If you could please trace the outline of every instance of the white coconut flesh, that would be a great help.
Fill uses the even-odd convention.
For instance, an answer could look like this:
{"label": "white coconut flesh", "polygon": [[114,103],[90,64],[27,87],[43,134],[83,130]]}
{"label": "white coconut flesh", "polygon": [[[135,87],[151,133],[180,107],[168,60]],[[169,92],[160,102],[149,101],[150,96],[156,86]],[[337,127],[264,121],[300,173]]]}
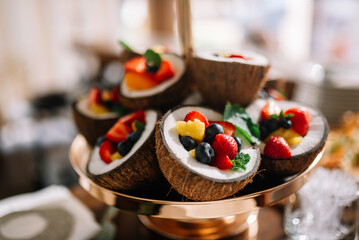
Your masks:
{"label": "white coconut flesh", "polygon": [[124,163],[131,158],[131,157],[147,140],[150,136],[154,129],[158,116],[157,112],[153,110],[146,110],[145,113],[145,118],[146,122],[145,129],[142,134],[140,138],[134,145],[130,152],[122,158],[115,160],[109,164],[105,163],[101,158],[99,154],[99,147],[97,146],[94,148],[89,160],[88,169],[89,173],[95,175],[99,175],[104,174],[120,166]]}
{"label": "white coconut flesh", "polygon": [[[293,101],[279,101],[275,103],[280,107],[280,109],[284,111],[291,108],[298,107],[302,108],[308,111],[310,115],[310,120],[309,127],[307,133],[303,138],[302,142],[299,144],[294,146],[290,146],[293,157],[304,154],[310,151],[315,147],[319,145],[323,140],[326,130],[326,121],[323,117],[320,112],[313,108]],[[248,106],[246,110],[248,114],[252,117],[255,122],[259,122],[260,118],[261,109],[262,109],[268,100],[258,99],[249,106]],[[265,144],[265,143],[261,141],[260,148],[262,154]]]}
{"label": "white coconut flesh", "polygon": [[76,106],[77,110],[84,115],[90,118],[99,119],[106,119],[119,117],[119,114],[112,112],[108,112],[99,114],[94,112],[90,110],[87,99],[86,98],[84,99],[79,99],[81,100],[77,101]]}
{"label": "white coconut flesh", "polygon": [[213,181],[224,182],[231,182],[240,180],[252,175],[256,170],[259,164],[260,153],[258,148],[247,147],[241,150],[244,154],[250,154],[250,160],[246,166],[246,170],[238,170],[234,171],[230,170],[221,170],[216,167],[200,163],[193,157],[188,152],[179,141],[179,135],[176,129],[176,121],[183,121],[187,113],[191,111],[198,111],[205,115],[210,121],[223,121],[223,115],[207,108],[190,106],[188,107],[183,107],[175,110],[165,118],[163,124],[162,135],[169,151],[180,164],[192,172],[202,177]]}
{"label": "white coconut flesh", "polygon": [[125,81],[122,81],[120,90],[122,95],[129,98],[135,98],[152,96],[159,93],[164,91],[174,84],[180,80],[185,71],[185,64],[184,60],[180,57],[173,54],[166,54],[166,53],[161,55],[162,59],[164,59],[170,62],[174,70],[174,74],[176,74],[170,79],[168,79],[154,87],[150,89],[144,90],[132,90],[128,88]]}
{"label": "white coconut flesh", "polygon": [[[261,66],[265,66],[269,65],[269,60],[264,56],[250,51],[234,50],[233,51],[227,50],[206,50],[204,51],[196,52],[195,57],[220,62],[237,62],[245,64],[256,65]],[[238,58],[233,58],[221,56],[222,54],[226,55],[235,54],[241,55],[248,59]]]}

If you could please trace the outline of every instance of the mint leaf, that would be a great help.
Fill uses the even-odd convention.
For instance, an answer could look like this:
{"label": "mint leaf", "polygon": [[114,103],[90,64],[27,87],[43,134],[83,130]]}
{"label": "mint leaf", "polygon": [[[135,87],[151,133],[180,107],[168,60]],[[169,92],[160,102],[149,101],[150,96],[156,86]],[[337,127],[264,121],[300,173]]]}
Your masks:
{"label": "mint leaf", "polygon": [[248,139],[251,144],[259,144],[260,133],[258,125],[256,124],[245,110],[245,109],[236,104],[231,105],[230,103],[227,103],[225,107],[224,114],[224,121],[230,122],[235,125],[236,129],[236,132],[239,132]]}
{"label": "mint leaf", "polygon": [[129,51],[134,52],[132,48],[123,41],[121,40],[119,40],[119,44],[124,48]]}
{"label": "mint leaf", "polygon": [[152,67],[159,67],[161,64],[162,60],[160,55],[154,51],[150,49],[149,49],[145,52],[144,56],[148,65]]}
{"label": "mint leaf", "polygon": [[135,127],[137,131],[143,132],[145,128],[145,124],[136,120],[135,121]]}
{"label": "mint leaf", "polygon": [[250,156],[249,154],[245,154],[241,152],[239,153],[238,153],[236,157],[232,160],[233,167],[232,168],[233,171],[241,169],[242,170],[246,170],[246,166],[245,166],[250,160]]}

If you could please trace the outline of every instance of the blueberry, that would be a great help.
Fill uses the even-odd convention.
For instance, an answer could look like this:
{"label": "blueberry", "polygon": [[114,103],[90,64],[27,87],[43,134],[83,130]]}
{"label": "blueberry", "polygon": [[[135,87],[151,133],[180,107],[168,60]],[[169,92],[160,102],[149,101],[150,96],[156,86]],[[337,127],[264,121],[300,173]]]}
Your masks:
{"label": "blueberry", "polygon": [[267,138],[269,134],[268,130],[267,129],[264,125],[260,125],[259,129],[260,131],[260,136],[261,140],[263,140]]}
{"label": "blueberry", "polygon": [[209,164],[213,161],[215,153],[214,150],[209,143],[205,142],[201,142],[196,149],[196,153],[195,151],[197,161],[202,163],[205,164]]}
{"label": "blueberry", "polygon": [[126,140],[134,144],[135,143],[138,141],[141,136],[142,132],[138,131],[134,131],[132,132],[128,135]]}
{"label": "blueberry", "polygon": [[117,149],[118,153],[122,156],[124,156],[128,154],[128,153],[132,149],[133,145],[134,144],[129,141],[125,140],[125,141],[120,142],[117,147]]}
{"label": "blueberry", "polygon": [[107,100],[103,102],[103,104],[107,109],[111,110],[114,106],[114,105],[113,101],[109,100]]}
{"label": "blueberry", "polygon": [[239,153],[242,147],[242,140],[241,139],[237,137],[233,137],[237,144],[238,148],[237,153]]}
{"label": "blueberry", "polygon": [[215,124],[211,124],[206,128],[205,132],[205,136],[203,140],[205,142],[212,143],[214,139],[217,134],[223,134],[224,132],[223,128],[220,124],[214,123]]}
{"label": "blueberry", "polygon": [[179,135],[179,139],[184,148],[188,151],[192,150],[192,149],[196,148],[196,143],[194,139],[188,136],[183,136]]}
{"label": "blueberry", "polygon": [[281,118],[280,124],[282,128],[286,129],[290,129],[292,127],[292,123],[290,119],[284,118],[282,120]]}
{"label": "blueberry", "polygon": [[278,121],[276,120],[278,119],[274,119],[272,118],[264,122],[264,125],[267,129],[269,134],[270,133],[271,133],[278,129],[279,129],[280,125]]}
{"label": "blueberry", "polygon": [[159,69],[159,66],[152,66],[148,64],[146,64],[146,72],[152,73],[156,73]]}
{"label": "blueberry", "polygon": [[96,141],[96,146],[101,146],[102,143],[107,139],[105,135],[98,137]]}

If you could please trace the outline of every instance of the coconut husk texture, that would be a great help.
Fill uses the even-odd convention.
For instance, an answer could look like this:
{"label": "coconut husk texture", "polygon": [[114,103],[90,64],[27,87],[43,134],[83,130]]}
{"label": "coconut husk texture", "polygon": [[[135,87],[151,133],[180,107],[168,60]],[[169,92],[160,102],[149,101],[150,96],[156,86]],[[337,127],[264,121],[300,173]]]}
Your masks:
{"label": "coconut husk texture", "polygon": [[186,70],[177,82],[163,91],[151,96],[143,97],[128,97],[123,95],[120,90],[120,96],[121,102],[125,107],[134,111],[142,109],[155,108],[159,109],[163,112],[165,112],[169,109],[181,103],[190,91],[189,82],[190,76],[190,72]]}
{"label": "coconut husk texture", "polygon": [[215,61],[203,58],[195,57],[193,59],[193,75],[198,89],[207,104],[212,107],[218,109],[222,109],[228,101],[232,103],[235,103],[245,107],[257,98],[257,93],[265,84],[267,77],[267,73],[270,67],[269,65],[265,66],[246,64],[238,62],[227,62]]}
{"label": "coconut husk texture", "polygon": [[170,153],[164,140],[161,131],[161,121],[158,121],[156,125],[156,147],[157,159],[161,170],[164,176],[171,185],[177,192],[191,200],[200,201],[211,201],[226,198],[234,194],[245,187],[249,183],[251,182],[256,173],[256,171],[250,176],[239,181],[226,183],[222,182],[211,181],[191,172],[186,168],[180,164],[178,160]]}
{"label": "coconut husk texture", "polygon": [[97,184],[108,189],[124,191],[137,190],[145,187],[163,178],[157,162],[155,148],[155,141],[154,139],[155,131],[154,129],[150,136],[142,146],[138,148],[136,152],[125,162],[116,168],[110,171],[103,174],[97,175],[91,174],[88,170],[88,164],[87,169],[88,177],[93,180]]}
{"label": "coconut husk texture", "polygon": [[312,163],[317,156],[323,149],[325,145],[327,138],[329,130],[327,122],[325,120],[325,128],[324,133],[322,139],[319,144],[315,146],[309,151],[305,153],[298,155],[292,157],[288,159],[275,159],[262,155],[262,159],[261,163],[260,168],[268,172],[269,174],[284,177],[290,176],[302,172],[308,168]]}
{"label": "coconut husk texture", "polygon": [[89,145],[94,146],[96,145],[97,138],[103,135],[115,124],[118,119],[118,117],[111,118],[105,119],[97,119],[87,116],[79,111],[76,106],[77,102],[75,101],[72,105],[72,112],[74,121],[76,126],[78,130],[85,138],[89,144]]}

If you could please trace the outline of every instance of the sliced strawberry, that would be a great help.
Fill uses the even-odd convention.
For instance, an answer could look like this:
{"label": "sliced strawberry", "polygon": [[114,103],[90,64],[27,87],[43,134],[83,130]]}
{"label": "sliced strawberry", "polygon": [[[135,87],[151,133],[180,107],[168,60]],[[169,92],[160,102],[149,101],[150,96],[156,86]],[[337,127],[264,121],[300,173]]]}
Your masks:
{"label": "sliced strawberry", "polygon": [[115,146],[111,141],[107,140],[106,140],[102,142],[99,149],[99,154],[101,158],[104,162],[108,164],[112,162],[111,155],[116,152],[116,150]]}
{"label": "sliced strawberry", "polygon": [[228,57],[231,58],[240,58],[246,60],[250,59],[248,58],[243,56],[243,55],[236,54],[232,54]]}
{"label": "sliced strawberry", "polygon": [[276,114],[280,114],[281,109],[272,101],[268,101],[262,109],[261,112],[261,120],[264,121],[268,120],[270,117],[270,115]]}
{"label": "sliced strawberry", "polygon": [[283,137],[275,136],[271,136],[273,137],[270,137],[264,149],[264,155],[265,155],[272,158],[277,158],[286,159],[291,158],[292,155],[291,152],[290,148],[288,144]]}
{"label": "sliced strawberry", "polygon": [[225,154],[218,154],[216,153],[213,161],[211,165],[212,165],[222,170],[224,170],[231,169],[233,166],[231,159]]}
{"label": "sliced strawberry", "polygon": [[105,135],[107,139],[108,139],[114,142],[120,142],[126,140],[128,134],[131,133],[131,128],[121,121],[121,117],[108,131]]}
{"label": "sliced strawberry", "polygon": [[170,62],[166,60],[162,60],[161,65],[157,72],[155,73],[154,80],[158,83],[160,83],[164,81],[173,77],[175,73],[173,68]]}
{"label": "sliced strawberry", "polygon": [[219,154],[223,154],[227,156],[231,159],[234,159],[237,154],[238,150],[238,146],[234,138],[228,135],[224,134],[217,134],[212,144],[212,146],[214,150],[216,155]]}
{"label": "sliced strawberry", "polygon": [[139,73],[145,73],[147,65],[146,59],[144,57],[140,56],[138,57],[136,57],[129,60],[124,64],[125,71],[127,71]]}
{"label": "sliced strawberry", "polygon": [[209,124],[211,124],[215,123],[219,124],[223,127],[224,131],[224,134],[231,136],[233,136],[235,132],[236,128],[235,127],[232,123],[223,121],[209,121]]}
{"label": "sliced strawberry", "polygon": [[101,96],[101,90],[97,87],[92,87],[89,92],[88,97],[88,105],[90,106],[96,104],[100,104],[102,103]]}
{"label": "sliced strawberry", "polygon": [[134,122],[136,120],[142,123],[145,123],[145,112],[143,110],[139,110],[139,111],[129,114],[120,118],[119,121],[120,121],[129,127],[131,127],[132,122]]}
{"label": "sliced strawberry", "polygon": [[112,92],[112,101],[116,104],[120,103],[119,87],[115,86],[117,87],[113,87]]}
{"label": "sliced strawberry", "polygon": [[285,114],[293,114],[293,116],[289,118],[291,119],[292,125],[293,130],[300,134],[301,136],[305,136],[308,130],[310,121],[310,116],[309,112],[302,108],[292,108],[285,111]]}
{"label": "sliced strawberry", "polygon": [[209,124],[207,117],[201,113],[197,111],[192,111],[188,113],[185,117],[184,121],[186,122],[190,121],[194,121],[194,119],[197,119],[205,124],[205,129]]}

